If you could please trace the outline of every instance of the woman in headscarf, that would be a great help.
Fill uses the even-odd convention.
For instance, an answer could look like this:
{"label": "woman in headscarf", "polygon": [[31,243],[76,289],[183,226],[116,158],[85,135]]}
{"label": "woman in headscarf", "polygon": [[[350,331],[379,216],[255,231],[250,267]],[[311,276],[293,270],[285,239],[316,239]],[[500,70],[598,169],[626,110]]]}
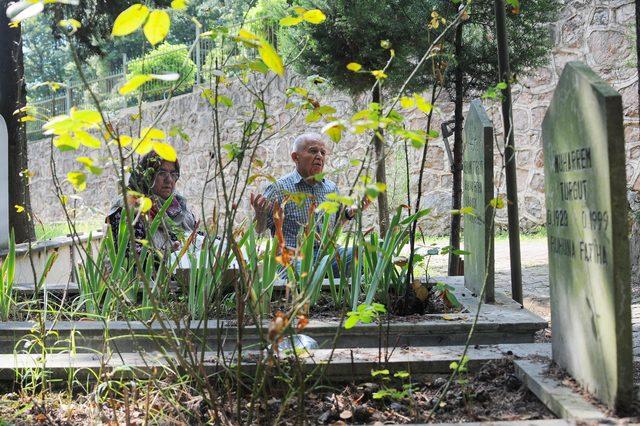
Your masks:
{"label": "woman in headscarf", "polygon": [[[143,156],[133,170],[128,181],[127,190],[138,192],[148,197],[153,201],[153,205],[149,212],[149,224],[140,217],[134,218],[133,226],[136,240],[151,239],[155,248],[165,251],[172,251],[178,249],[185,233],[190,233],[196,228],[197,224],[194,214],[188,209],[185,198],[175,192],[175,185],[180,176],[180,166],[178,161],[172,162],[164,160],[153,151]],[[112,206],[106,221],[110,226],[116,243],[124,206],[121,195]],[[149,236],[146,229],[157,213],[171,195],[173,195],[172,202],[166,210],[162,223],[157,232]],[[142,246],[136,242],[136,250],[139,254]]]}

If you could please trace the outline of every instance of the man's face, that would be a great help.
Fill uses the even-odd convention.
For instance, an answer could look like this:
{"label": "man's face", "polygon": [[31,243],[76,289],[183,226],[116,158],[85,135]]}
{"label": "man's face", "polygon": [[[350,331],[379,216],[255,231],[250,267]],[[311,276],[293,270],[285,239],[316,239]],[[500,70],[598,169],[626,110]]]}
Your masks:
{"label": "man's face", "polygon": [[176,170],[175,163],[163,160],[161,165],[156,174],[153,186],[151,188],[153,193],[166,200],[174,191],[176,182],[179,175]]}
{"label": "man's face", "polygon": [[327,149],[325,143],[320,140],[315,140],[311,139],[306,141],[301,151],[291,153],[291,156],[296,165],[297,170],[304,179],[322,172],[327,154]]}

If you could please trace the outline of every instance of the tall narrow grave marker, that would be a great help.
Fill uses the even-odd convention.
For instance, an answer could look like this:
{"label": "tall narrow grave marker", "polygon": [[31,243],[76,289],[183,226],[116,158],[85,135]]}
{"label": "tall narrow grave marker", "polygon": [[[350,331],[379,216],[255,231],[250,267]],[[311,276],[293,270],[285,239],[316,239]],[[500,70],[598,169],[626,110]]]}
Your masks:
{"label": "tall narrow grave marker", "polygon": [[552,322],[553,332],[552,344],[554,360],[592,393],[613,409],[625,409],[632,400],[632,350],[630,300],[630,273],[627,222],[625,155],[621,96],[584,64],[572,61],[565,67],[542,125],[544,158]]}
{"label": "tall narrow grave marker", "polygon": [[9,238],[9,208],[8,155],[8,134],[4,118],[0,114],[0,249],[8,248]]}
{"label": "tall narrow grave marker", "polygon": [[494,286],[494,241],[493,210],[489,203],[494,198],[493,181],[493,127],[479,99],[471,102],[464,129],[463,180],[463,207],[473,207],[473,214],[464,215],[464,241],[465,251],[470,252],[465,257],[465,286],[479,295],[486,280],[485,301],[490,302],[495,301]]}

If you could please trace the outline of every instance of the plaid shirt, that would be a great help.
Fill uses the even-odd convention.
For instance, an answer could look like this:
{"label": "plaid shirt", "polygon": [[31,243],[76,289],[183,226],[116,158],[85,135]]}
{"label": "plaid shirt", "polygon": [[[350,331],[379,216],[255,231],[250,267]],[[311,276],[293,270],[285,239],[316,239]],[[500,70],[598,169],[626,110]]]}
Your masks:
{"label": "plaid shirt", "polygon": [[[299,204],[290,199],[284,207],[284,216],[283,233],[285,238],[286,246],[290,248],[297,248],[297,239],[300,229],[308,223],[308,214],[310,205],[312,201],[316,201],[316,206],[325,201],[327,195],[331,193],[337,193],[338,189],[336,184],[328,179],[323,179],[314,185],[309,185],[296,170],[284,176],[268,186],[265,190],[263,195],[272,202],[277,201],[281,205],[286,196],[292,193],[303,193],[311,196],[305,198],[303,202]],[[272,235],[276,232],[272,213],[267,216],[267,228],[270,230]],[[316,212],[316,223],[318,227],[321,226],[323,212]]]}

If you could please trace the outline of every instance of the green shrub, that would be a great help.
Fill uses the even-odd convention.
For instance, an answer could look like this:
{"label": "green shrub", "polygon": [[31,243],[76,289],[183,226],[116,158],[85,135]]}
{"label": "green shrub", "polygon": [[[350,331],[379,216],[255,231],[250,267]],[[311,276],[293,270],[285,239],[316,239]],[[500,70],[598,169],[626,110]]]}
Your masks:
{"label": "green shrub", "polygon": [[171,81],[154,80],[146,84],[141,88],[144,92],[143,100],[156,99],[160,93],[161,94],[169,90],[174,84],[179,83],[179,85],[173,94],[178,94],[185,93],[190,91],[195,82],[196,65],[189,57],[189,51],[187,46],[183,44],[174,45],[167,43],[163,43],[159,47],[145,55],[142,59],[139,59],[129,62],[127,78],[128,79],[137,74],[157,74],[180,73],[180,78],[177,82]]}

